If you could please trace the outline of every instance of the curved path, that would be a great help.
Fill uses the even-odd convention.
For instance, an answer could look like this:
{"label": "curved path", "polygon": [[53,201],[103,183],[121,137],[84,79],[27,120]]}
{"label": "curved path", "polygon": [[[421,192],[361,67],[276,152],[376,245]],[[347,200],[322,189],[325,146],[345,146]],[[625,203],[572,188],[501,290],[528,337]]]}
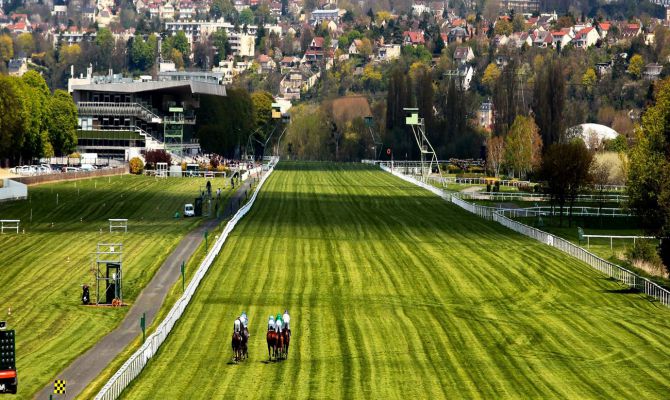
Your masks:
{"label": "curved path", "polygon": [[[66,380],[68,398],[76,398],[115,358],[122,351],[141,333],[139,322],[141,315],[146,312],[146,323],[147,327],[151,326],[169,291],[180,277],[180,266],[183,261],[187,261],[198,248],[203,239],[205,230],[211,231],[216,228],[220,221],[214,219],[205,222],[186,235],[163,263],[152,279],[138,297],[119,326],[105,336],[95,345],[72,362],[64,371],[57,375],[58,379]],[[226,218],[232,215],[238,210],[251,186],[251,180],[247,179],[229,200],[229,206],[225,208],[223,217]],[[49,399],[53,391],[53,383],[50,383],[35,396],[38,400]]]}

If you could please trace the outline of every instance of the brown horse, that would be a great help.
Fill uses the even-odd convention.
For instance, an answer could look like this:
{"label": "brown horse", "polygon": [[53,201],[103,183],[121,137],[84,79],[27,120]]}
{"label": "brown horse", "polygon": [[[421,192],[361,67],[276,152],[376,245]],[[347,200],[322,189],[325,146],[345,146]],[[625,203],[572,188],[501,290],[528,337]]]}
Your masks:
{"label": "brown horse", "polygon": [[244,359],[248,358],[248,345],[249,333],[247,328],[245,326],[241,335],[242,341],[241,345],[242,358]]}
{"label": "brown horse", "polygon": [[234,355],[233,359],[237,362],[237,361],[241,360],[243,354],[242,352],[243,350],[242,337],[239,332],[234,332],[232,338],[232,347]]}
{"label": "brown horse", "polygon": [[277,333],[276,345],[275,347],[276,355],[276,359],[281,359],[283,358],[284,346],[284,337],[283,333]]}
{"label": "brown horse", "polygon": [[267,343],[268,347],[269,359],[271,361],[274,354],[276,339],[276,332],[270,330],[269,329],[266,335]]}
{"label": "brown horse", "polygon": [[284,337],[284,357],[285,359],[289,356],[288,355],[290,340],[290,332],[287,328],[286,330],[284,330],[282,334]]}

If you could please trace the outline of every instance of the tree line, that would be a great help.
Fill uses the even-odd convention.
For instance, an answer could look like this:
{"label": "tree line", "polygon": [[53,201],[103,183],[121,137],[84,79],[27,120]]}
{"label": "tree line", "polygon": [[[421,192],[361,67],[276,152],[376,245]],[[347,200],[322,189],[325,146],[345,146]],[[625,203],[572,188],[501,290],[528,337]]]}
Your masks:
{"label": "tree line", "polygon": [[52,95],[43,77],[35,71],[29,71],[21,77],[17,77],[0,75],[0,157],[5,165],[10,164],[14,165],[24,163],[40,157],[59,156],[70,154],[75,148],[77,143],[76,130],[78,124],[77,117],[77,110],[72,98],[66,91],[56,90]]}

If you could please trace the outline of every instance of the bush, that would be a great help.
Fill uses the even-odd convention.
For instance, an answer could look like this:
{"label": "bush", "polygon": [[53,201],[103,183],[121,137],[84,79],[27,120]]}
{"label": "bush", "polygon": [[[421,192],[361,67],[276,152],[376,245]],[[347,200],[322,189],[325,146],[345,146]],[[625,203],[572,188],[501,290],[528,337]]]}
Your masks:
{"label": "bush", "polygon": [[631,263],[635,261],[642,261],[647,262],[653,265],[661,265],[661,259],[658,253],[657,249],[655,245],[652,241],[648,240],[636,240],[633,246],[626,250],[626,257]]}
{"label": "bush", "polygon": [[147,151],[145,157],[147,169],[155,169],[158,162],[164,162],[170,165],[171,163],[171,156],[166,150],[162,149],[151,150]]}
{"label": "bush", "polygon": [[140,174],[141,174],[144,168],[144,163],[141,158],[137,157],[135,157],[130,160],[129,165],[130,173],[139,175]]}

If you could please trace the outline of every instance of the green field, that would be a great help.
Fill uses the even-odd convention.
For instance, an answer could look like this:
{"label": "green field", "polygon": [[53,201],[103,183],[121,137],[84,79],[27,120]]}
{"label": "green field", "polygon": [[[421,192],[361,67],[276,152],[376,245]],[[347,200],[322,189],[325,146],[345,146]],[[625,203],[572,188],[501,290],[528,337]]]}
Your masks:
{"label": "green field", "polygon": [[[81,306],[81,284],[91,285],[91,298],[95,299],[94,277],[91,271],[92,255],[98,242],[122,242],[124,247],[124,300],[131,304],[179,240],[198,223],[199,219],[174,219],[175,211],[182,211],[184,203],[193,201],[205,184],[206,179],[159,179],[126,175],[73,182],[46,184],[29,188],[30,200],[0,204],[0,219],[21,219],[22,234],[6,233],[0,237],[0,320],[7,320],[9,327],[17,330],[17,368],[19,372],[19,398],[30,398],[70,362],[116,326],[129,308],[98,308]],[[129,233],[109,233],[108,218],[128,218]],[[213,183],[214,188],[224,184],[223,179]],[[226,197],[231,193],[230,189],[225,190]]]}
{"label": "green field", "polygon": [[[203,399],[284,397],[292,398],[665,398],[670,388],[670,311],[553,249],[464,212],[433,195],[385,173],[355,165],[281,163],[268,180],[250,214],[235,229],[175,330],[123,398]],[[267,316],[287,308],[291,311],[293,335],[288,361],[268,363],[265,336]],[[236,365],[231,363],[230,337],[234,318],[244,309],[250,316],[250,359]]]}

